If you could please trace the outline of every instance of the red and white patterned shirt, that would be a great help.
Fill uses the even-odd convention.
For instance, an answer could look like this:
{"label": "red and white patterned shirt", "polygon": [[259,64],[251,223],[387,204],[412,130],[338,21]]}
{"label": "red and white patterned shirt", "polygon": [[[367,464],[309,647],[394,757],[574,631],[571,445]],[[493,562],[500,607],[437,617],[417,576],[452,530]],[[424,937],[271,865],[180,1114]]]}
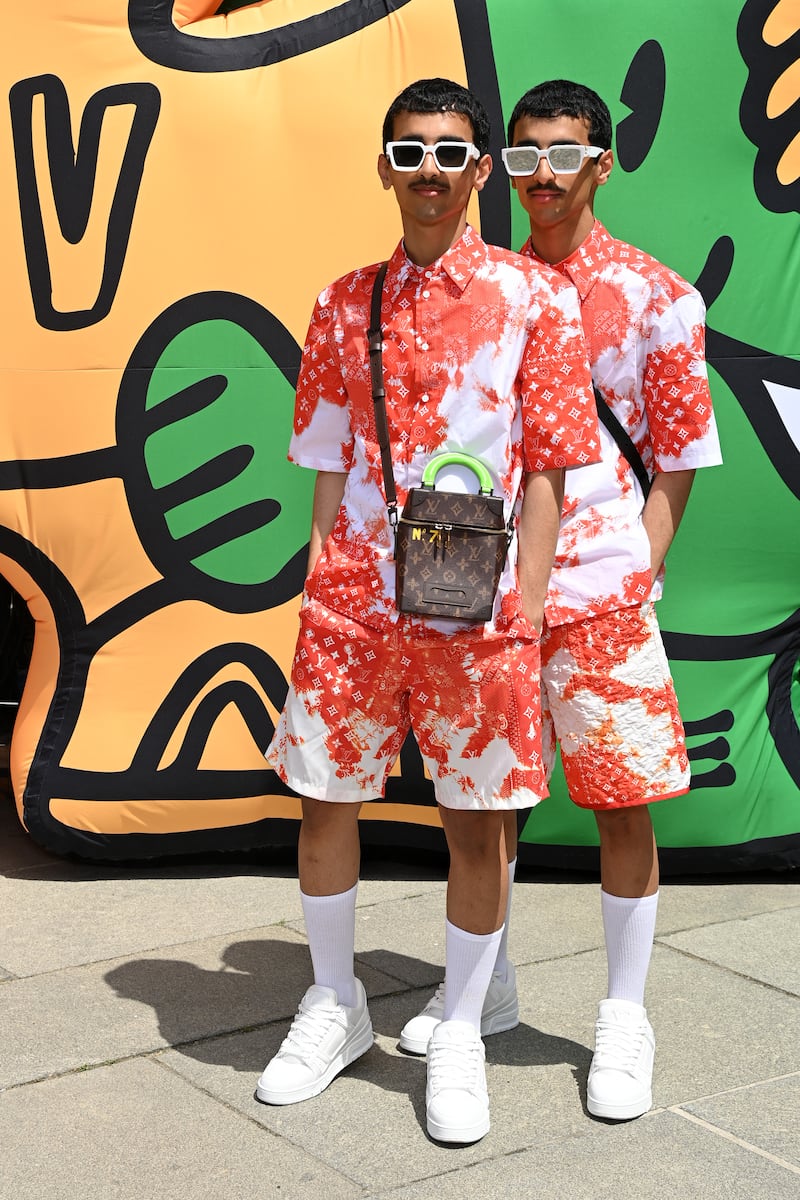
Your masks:
{"label": "red and white patterned shirt", "polygon": [[[409,489],[421,484],[423,470],[433,455],[457,449],[481,459],[491,474],[494,493],[504,497],[506,518],[514,510],[524,473],[597,461],[599,439],[577,294],[568,281],[520,256],[486,244],[469,226],[458,242],[433,264],[422,269],[409,261],[401,241],[390,259],[384,285],[381,317],[386,404],[399,509]],[[342,276],[322,292],[314,309],[302,357],[289,458],[300,465],[321,471],[347,472],[343,501],[332,532],[306,585],[306,593],[340,614],[382,631],[396,623],[393,535],[388,518],[370,382],[367,330],[376,264]],[[520,612],[514,540],[498,589],[493,619],[484,626],[412,616],[421,636],[473,630],[478,638],[498,636]]]}
{"label": "red and white patterned shirt", "polygon": [[[649,474],[718,465],[722,460],[705,367],[705,308],[700,294],[688,282],[647,254],[612,237],[597,220],[586,240],[554,269],[577,286],[594,383],[637,447]],[[652,582],[649,541],[642,520],[644,498],[639,484],[609,433],[601,426],[602,462],[569,472],[557,551],[544,612],[549,625],[568,623],[661,597],[663,572]],[[521,252],[539,263],[529,238]]]}

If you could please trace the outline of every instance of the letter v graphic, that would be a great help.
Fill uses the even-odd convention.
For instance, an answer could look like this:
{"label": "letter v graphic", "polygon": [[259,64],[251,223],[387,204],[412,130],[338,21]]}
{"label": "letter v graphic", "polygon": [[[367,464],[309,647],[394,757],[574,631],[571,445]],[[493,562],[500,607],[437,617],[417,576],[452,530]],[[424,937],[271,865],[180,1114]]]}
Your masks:
{"label": "letter v graphic", "polygon": [[[89,98],[83,116],[76,153],[74,148],[68,97],[62,81],[54,75],[43,75],[19,81],[12,87],[9,96],[23,237],[33,306],[38,323],[48,329],[64,331],[85,328],[102,320],[110,311],[121,276],[145,161],[159,115],[160,97],[157,87],[148,83],[128,83],[106,87]],[[34,149],[33,116],[34,98],[43,96],[45,137],[53,202],[62,238],[71,245],[78,245],[84,237],[90,218],[97,174],[101,130],[107,108],[131,104],[134,111],[107,219],[102,275],[94,304],[87,309],[60,311],[54,307],[51,264],[42,212],[42,191],[37,176]]]}

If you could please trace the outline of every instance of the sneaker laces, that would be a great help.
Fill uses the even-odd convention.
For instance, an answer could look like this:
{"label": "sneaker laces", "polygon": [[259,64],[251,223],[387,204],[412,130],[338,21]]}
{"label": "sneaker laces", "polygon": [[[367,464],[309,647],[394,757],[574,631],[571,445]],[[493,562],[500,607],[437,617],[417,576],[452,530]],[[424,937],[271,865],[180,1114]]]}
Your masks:
{"label": "sneaker laces", "polygon": [[632,1072],[638,1063],[644,1039],[645,1023],[641,1021],[636,1023],[623,1023],[599,1018],[596,1025],[596,1044],[593,1065],[597,1068],[609,1067]]}
{"label": "sneaker laces", "polygon": [[483,1061],[482,1046],[479,1042],[455,1045],[447,1043],[438,1044],[434,1041],[428,1048],[428,1076],[432,1092],[450,1089],[473,1091],[477,1088],[481,1065]]}
{"label": "sneaker laces", "polygon": [[323,1008],[318,1006],[307,1008],[301,1005],[278,1052],[277,1057],[294,1057],[306,1062],[307,1056],[316,1052],[320,1044],[330,1027],[336,1011],[336,1008]]}

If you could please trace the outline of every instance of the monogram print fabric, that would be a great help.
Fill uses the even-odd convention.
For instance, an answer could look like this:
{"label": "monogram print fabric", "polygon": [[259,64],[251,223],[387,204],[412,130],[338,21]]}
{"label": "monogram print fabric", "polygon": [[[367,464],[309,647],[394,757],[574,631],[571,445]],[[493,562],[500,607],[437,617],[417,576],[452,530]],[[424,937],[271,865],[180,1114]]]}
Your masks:
{"label": "monogram print fabric", "polygon": [[544,629],[541,643],[543,710],[542,745],[548,776],[554,762],[557,729],[563,766],[571,800],[582,808],[611,809],[647,804],[689,791],[690,769],[676,696],[652,603],[640,607],[629,607],[582,621]]}
{"label": "monogram print fabric", "polygon": [[[454,247],[428,268],[415,267],[399,244],[390,260],[383,291],[382,321],[386,403],[399,508],[403,507],[409,489],[420,486],[424,468],[435,453],[459,449],[480,459],[491,473],[493,492],[503,498],[505,521],[515,506],[524,473],[597,461],[599,440],[577,295],[566,279],[519,256],[485,244],[469,227]],[[335,527],[306,586],[306,593],[343,615],[383,631],[397,622],[393,534],[388,521],[370,386],[367,343],[371,291],[377,265],[349,273],[324,290],[316,304],[304,348],[289,457],[298,464],[319,470],[348,473],[343,502]],[[505,631],[520,609],[516,581],[516,548],[513,544],[500,580],[491,621],[472,627],[474,637],[494,637]],[[412,630],[422,638],[435,629],[453,633],[455,622],[409,616]]]}
{"label": "monogram print fabric", "polygon": [[[722,462],[704,358],[705,310],[701,296],[692,286],[644,252],[613,238],[597,220],[587,240],[555,269],[576,284],[581,300],[583,322],[594,382],[636,446],[649,473],[694,469]],[[663,580],[652,581],[649,543],[641,518],[644,502],[640,486],[607,431],[601,426],[602,463],[568,472],[562,522],[545,612],[551,626],[659,598]],[[529,239],[521,251],[538,262]]]}
{"label": "monogram print fabric", "polygon": [[386,779],[411,726],[434,785],[437,801],[449,808],[473,810],[528,808],[548,794],[541,754],[538,640],[524,620],[503,639],[477,641],[468,635],[416,637],[405,616],[382,635],[311,600],[304,607],[293,665],[289,700],[282,713],[266,758],[288,785],[303,796],[341,803],[358,803],[384,795]]}

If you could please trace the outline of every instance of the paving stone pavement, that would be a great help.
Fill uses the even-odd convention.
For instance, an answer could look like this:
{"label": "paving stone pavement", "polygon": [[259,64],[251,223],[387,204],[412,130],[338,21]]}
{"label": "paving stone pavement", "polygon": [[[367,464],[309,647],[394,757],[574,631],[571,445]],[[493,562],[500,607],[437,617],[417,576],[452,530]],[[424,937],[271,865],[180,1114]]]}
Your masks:
{"label": "paving stone pavement", "polygon": [[7,794],[0,792],[0,910],[5,915],[0,955],[0,1131],[2,1200],[98,1198],[172,1200],[323,1197],[327,1200],[446,1200],[516,1196],[579,1200],[800,1199],[800,881],[785,875],[663,882],[647,1005],[658,1038],[653,1111],[636,1121],[616,1124],[591,1119],[584,1106],[596,1005],[606,986],[598,882],[590,876],[522,869],[514,891],[510,947],[519,978],[521,1025],[486,1041],[493,1128],[480,1143],[462,1148],[438,1146],[424,1132],[424,1061],[400,1053],[396,1036],[442,976],[445,861],[368,857],[359,894],[356,931],[358,971],[369,993],[377,1044],[318,1098],[275,1109],[254,1100],[255,1081],[288,1027],[299,997],[311,980],[294,866],[286,854],[253,859],[111,867],[61,860],[38,849],[21,829]]}

